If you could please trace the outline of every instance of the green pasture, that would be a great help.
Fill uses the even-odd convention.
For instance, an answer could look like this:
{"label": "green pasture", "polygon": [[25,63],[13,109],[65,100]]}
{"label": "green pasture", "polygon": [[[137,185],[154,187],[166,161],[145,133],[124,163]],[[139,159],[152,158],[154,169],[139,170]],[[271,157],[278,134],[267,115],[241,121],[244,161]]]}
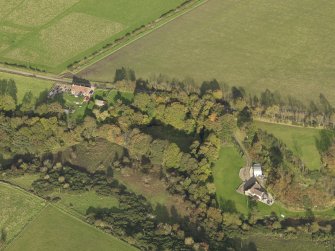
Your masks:
{"label": "green pasture", "polygon": [[99,4],[93,0],[44,0],[36,1],[30,0],[14,1],[0,0],[0,61],[32,66],[55,72],[61,72],[71,63],[88,55],[139,27],[159,18],[163,14],[181,4],[185,0],[171,0],[167,1],[161,0],[99,0]]}
{"label": "green pasture", "polygon": [[44,90],[48,90],[52,87],[53,83],[49,81],[42,80],[28,77],[21,76],[7,73],[4,73],[0,72],[0,79],[11,79],[15,81],[15,83],[16,81],[18,102],[21,102],[24,96],[27,92],[31,91],[35,97],[39,97],[40,93],[44,91]]}
{"label": "green pasture", "polygon": [[255,121],[256,126],[272,134],[276,137],[284,142],[294,154],[300,157],[308,169],[313,170],[319,170],[322,165],[321,161],[321,157],[316,147],[315,140],[319,135],[319,131],[318,129],[298,127],[288,126],[279,124],[267,123],[263,122]]}
{"label": "green pasture", "polygon": [[0,230],[4,229],[7,234],[6,242],[10,242],[21,232],[24,227],[36,217],[45,206],[45,202],[37,197],[31,195],[4,183],[0,183]]}
{"label": "green pasture", "polygon": [[46,250],[53,251],[76,250],[88,251],[92,250],[107,251],[125,251],[138,250],[133,247],[110,235],[106,234],[66,213],[52,206],[49,206],[36,218],[6,250],[7,251],[19,251],[23,250],[28,251],[42,251]]}
{"label": "green pasture", "polygon": [[195,79],[197,83],[215,78],[230,85],[242,86],[252,93],[258,94],[267,88],[273,91],[277,90],[285,95],[289,94],[301,100],[317,99],[320,92],[325,94],[332,104],[335,105],[335,92],[329,92],[335,88],[335,60],[333,56],[335,52],[335,34],[332,29],[335,21],[335,2],[326,0],[315,1],[311,0],[304,0],[298,1],[284,0],[280,1],[272,0],[238,1],[234,0],[211,0],[196,9],[182,16],[82,71],[79,75],[94,80],[113,80],[115,69],[125,66],[132,68],[139,77],[149,77],[155,74],[161,74],[182,79],[190,77]]}

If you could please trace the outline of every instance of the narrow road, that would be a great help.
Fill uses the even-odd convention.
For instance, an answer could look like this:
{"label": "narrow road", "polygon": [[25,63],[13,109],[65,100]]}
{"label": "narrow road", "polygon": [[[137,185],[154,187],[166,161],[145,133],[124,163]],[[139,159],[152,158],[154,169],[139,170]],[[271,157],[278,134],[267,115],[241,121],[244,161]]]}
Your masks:
{"label": "narrow road", "polygon": [[66,79],[56,76],[49,76],[37,74],[20,70],[16,70],[3,67],[0,67],[0,72],[8,73],[23,76],[33,78],[40,79],[48,81],[65,83],[70,84],[72,83],[72,79]]}

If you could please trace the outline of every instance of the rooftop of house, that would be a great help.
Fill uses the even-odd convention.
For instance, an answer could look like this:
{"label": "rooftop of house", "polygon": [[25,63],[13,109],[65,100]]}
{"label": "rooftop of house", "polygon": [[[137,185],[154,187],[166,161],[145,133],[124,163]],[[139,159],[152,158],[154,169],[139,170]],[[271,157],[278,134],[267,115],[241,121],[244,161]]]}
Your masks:
{"label": "rooftop of house", "polygon": [[247,190],[251,189],[250,188],[254,186],[254,185],[257,181],[255,177],[253,177],[251,178],[244,183],[244,191]]}
{"label": "rooftop of house", "polygon": [[71,93],[74,95],[78,95],[89,96],[93,94],[94,90],[94,88],[90,87],[81,86],[79,85],[73,84],[71,88]]}
{"label": "rooftop of house", "polygon": [[264,193],[265,192],[255,187],[253,187],[249,190],[248,190],[250,194],[255,195],[261,198],[262,198],[262,197]]}

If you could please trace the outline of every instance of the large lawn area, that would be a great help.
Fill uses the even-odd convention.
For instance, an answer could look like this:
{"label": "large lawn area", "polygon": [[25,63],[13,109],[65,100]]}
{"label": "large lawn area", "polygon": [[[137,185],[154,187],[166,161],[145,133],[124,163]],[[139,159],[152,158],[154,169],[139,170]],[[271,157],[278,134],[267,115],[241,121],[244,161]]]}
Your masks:
{"label": "large lawn area", "polygon": [[107,208],[118,207],[119,203],[118,199],[112,196],[104,196],[97,194],[95,191],[91,190],[93,191],[88,191],[80,193],[68,193],[64,192],[60,193],[54,193],[51,195],[60,197],[61,199],[58,203],[58,205],[61,205],[71,209],[82,215],[86,215],[86,212],[89,207],[102,208]]}
{"label": "large lawn area", "polygon": [[316,137],[319,137],[319,131],[318,129],[298,127],[289,126],[277,124],[255,121],[256,126],[272,134],[276,137],[283,141],[295,155],[299,156],[303,161],[307,168],[314,170],[319,170],[322,164],[321,161],[321,157],[316,147],[315,140]]}
{"label": "large lawn area", "polygon": [[14,188],[9,185],[0,182],[0,230],[5,229],[7,236],[6,242],[10,242],[14,237],[18,235],[25,226],[36,217],[37,214],[42,210],[45,205],[45,202],[37,197],[30,195],[27,193],[18,189]]}
{"label": "large lawn area", "polygon": [[34,66],[56,72],[62,71],[66,69],[67,65],[101,48],[108,43],[112,42],[116,39],[137,28],[159,18],[163,14],[179,5],[185,0],[99,0],[98,5],[95,0],[42,0],[38,1],[30,0],[16,0],[10,1],[4,0],[0,0],[0,61]]}
{"label": "large lawn area", "polygon": [[7,73],[4,73],[0,72],[0,79],[11,79],[15,81],[15,83],[16,81],[18,102],[20,103],[27,92],[31,91],[35,97],[39,97],[40,93],[44,91],[44,90],[48,90],[52,87],[53,83],[52,82],[33,78],[15,75]]}
{"label": "large lawn area", "polygon": [[[231,210],[235,207],[237,211],[238,211],[246,215],[248,212],[247,199],[248,198],[236,192],[236,190],[242,182],[239,177],[239,171],[244,165],[244,161],[235,147],[231,146],[226,146],[221,149],[219,161],[215,164],[213,171],[214,178],[214,182],[216,186],[216,190],[217,198],[222,208],[227,210]],[[229,208],[226,207],[229,206]]]}
{"label": "large lawn area", "polygon": [[320,92],[324,93],[334,105],[335,103],[335,92],[329,92],[335,88],[335,57],[335,34],[332,29],[335,21],[335,2],[326,0],[315,1],[311,0],[304,0],[298,1],[284,0],[280,1],[272,0],[238,1],[234,0],[211,0],[207,3],[120,50],[103,60],[82,71],[80,75],[96,80],[113,80],[115,69],[124,66],[132,67],[138,76],[148,77],[154,74],[164,74],[182,79],[186,77],[194,78],[198,83],[215,78],[230,85],[242,86],[253,93],[259,93],[267,88],[289,94],[302,100],[317,99]]}
{"label": "large lawn area", "polygon": [[67,214],[52,206],[49,206],[36,218],[6,250],[7,251],[19,251],[23,250],[28,251],[43,251],[47,250],[52,251],[67,251],[74,250],[89,251],[93,250],[106,251],[131,251],[136,249],[129,245],[114,237],[104,233],[85,223]]}

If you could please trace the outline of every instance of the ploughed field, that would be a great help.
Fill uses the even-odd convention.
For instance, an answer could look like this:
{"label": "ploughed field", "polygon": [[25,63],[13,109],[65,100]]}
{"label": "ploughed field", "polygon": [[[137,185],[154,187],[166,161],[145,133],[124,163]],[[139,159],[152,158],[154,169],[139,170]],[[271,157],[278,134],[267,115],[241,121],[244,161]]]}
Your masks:
{"label": "ploughed field", "polygon": [[331,102],[335,105],[335,92],[329,91],[335,88],[335,42],[334,24],[335,20],[335,2],[324,0],[317,1],[309,0],[295,1],[285,0],[281,1],[269,0],[244,1],[226,0],[211,0],[198,8],[186,14],[91,66],[83,70],[79,75],[96,80],[113,80],[115,69],[125,66],[133,68],[138,76],[145,77],[160,73],[181,79],[189,77],[193,78],[199,83],[204,80],[215,78],[228,84],[246,87],[248,91],[258,94],[268,88],[272,90],[278,90],[283,94],[290,94],[303,101],[317,98],[320,92],[324,93]]}
{"label": "ploughed field", "polygon": [[164,13],[176,7],[184,1],[182,0],[171,0],[167,1],[161,0],[99,0],[99,2],[92,0],[14,0],[10,1],[4,0],[0,0],[0,61],[19,64],[28,65],[57,72],[66,69],[67,65],[93,52],[129,32],[158,18]]}

